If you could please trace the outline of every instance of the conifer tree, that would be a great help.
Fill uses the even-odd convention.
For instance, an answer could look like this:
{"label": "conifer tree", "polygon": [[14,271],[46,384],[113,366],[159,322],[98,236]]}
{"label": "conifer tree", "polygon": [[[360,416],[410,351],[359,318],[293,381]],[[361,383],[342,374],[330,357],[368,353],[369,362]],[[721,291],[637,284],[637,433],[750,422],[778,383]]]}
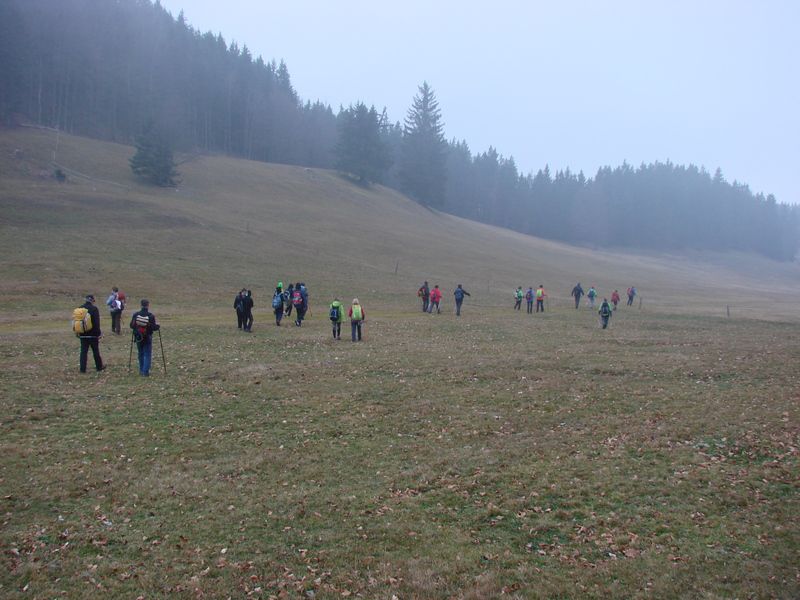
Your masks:
{"label": "conifer tree", "polygon": [[403,140],[401,150],[399,176],[402,190],[416,200],[426,205],[438,207],[443,206],[446,181],[446,156],[447,146],[443,133],[443,126],[440,109],[434,93],[428,83],[424,82],[419,88],[405,120]]}
{"label": "conifer tree", "polygon": [[336,149],[336,168],[340,171],[351,174],[362,183],[380,182],[391,164],[388,147],[381,137],[381,120],[374,106],[368,109],[364,103],[358,103],[355,107],[351,106],[339,113],[339,139]]}
{"label": "conifer tree", "polygon": [[147,127],[143,134],[137,138],[135,155],[130,159],[130,166],[134,174],[143,178],[156,185],[163,187],[175,186],[178,174],[176,170],[172,151],[167,141],[156,130],[152,125]]}

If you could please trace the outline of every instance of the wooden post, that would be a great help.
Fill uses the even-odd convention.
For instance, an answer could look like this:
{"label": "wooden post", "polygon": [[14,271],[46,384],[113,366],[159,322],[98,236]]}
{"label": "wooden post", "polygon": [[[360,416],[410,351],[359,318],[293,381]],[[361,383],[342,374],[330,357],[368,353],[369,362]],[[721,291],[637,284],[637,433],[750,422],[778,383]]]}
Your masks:
{"label": "wooden post", "polygon": [[640,297],[639,304],[639,310],[641,310],[642,306],[643,299],[641,295]]}
{"label": "wooden post", "polygon": [[396,263],[395,271],[394,272],[395,276],[397,275],[399,266],[399,259]]}
{"label": "wooden post", "polygon": [[731,306],[727,305],[726,306],[727,317],[730,318],[730,307]]}

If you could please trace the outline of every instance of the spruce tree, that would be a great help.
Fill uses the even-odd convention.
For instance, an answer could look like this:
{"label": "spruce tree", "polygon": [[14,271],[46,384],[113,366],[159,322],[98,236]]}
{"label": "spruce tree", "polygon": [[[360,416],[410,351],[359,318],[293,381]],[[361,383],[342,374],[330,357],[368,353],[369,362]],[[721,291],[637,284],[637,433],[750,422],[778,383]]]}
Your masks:
{"label": "spruce tree", "polygon": [[402,190],[410,196],[423,204],[436,207],[443,206],[446,183],[446,154],[447,146],[443,133],[443,126],[440,109],[434,93],[426,81],[419,88],[405,120],[403,142],[401,149],[399,176]]}
{"label": "spruce tree", "polygon": [[388,147],[381,137],[381,120],[373,105],[369,110],[362,102],[339,113],[339,139],[336,149],[336,167],[339,171],[353,175],[361,183],[381,182],[391,163]]}
{"label": "spruce tree", "polygon": [[170,146],[163,136],[159,134],[153,126],[148,126],[143,134],[136,139],[136,153],[130,160],[130,166],[134,174],[143,178],[156,185],[163,187],[170,187],[176,184],[175,180],[178,175]]}

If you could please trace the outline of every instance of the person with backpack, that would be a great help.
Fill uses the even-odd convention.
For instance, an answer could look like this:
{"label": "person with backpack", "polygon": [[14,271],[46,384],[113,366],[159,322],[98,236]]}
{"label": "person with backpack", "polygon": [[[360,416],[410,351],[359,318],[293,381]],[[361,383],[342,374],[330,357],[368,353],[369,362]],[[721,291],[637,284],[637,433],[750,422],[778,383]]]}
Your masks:
{"label": "person with backpack", "polygon": [[242,300],[244,324],[242,329],[246,332],[252,332],[252,325],[254,320],[252,311],[254,306],[254,303],[251,290],[246,290]]}
{"label": "person with backpack", "polygon": [[430,295],[430,290],[428,282],[424,281],[423,285],[419,288],[418,292],[418,296],[422,301],[422,312],[427,312],[429,303]]}
{"label": "person with backpack", "polygon": [[576,311],[579,307],[581,298],[584,294],[584,291],[581,285],[579,281],[572,291],[571,294],[575,301],[575,305]]}
{"label": "person with backpack", "polygon": [[302,326],[302,322],[306,313],[308,305],[308,300],[307,293],[303,284],[297,283],[294,288],[291,301],[295,311],[295,325],[298,327]]}
{"label": "person with backpack", "polygon": [[111,293],[105,302],[109,306],[112,325],[112,331],[118,335],[121,335],[121,316],[125,306],[125,302],[126,298],[124,293],[119,291],[118,287],[114,286]]}
{"label": "person with backpack", "polygon": [[442,296],[442,292],[439,288],[437,283],[430,292],[430,297],[428,309],[428,312],[432,314],[435,307],[435,309],[437,314],[440,314],[440,304]]}
{"label": "person with backpack", "polygon": [[632,306],[633,304],[634,299],[637,293],[636,288],[634,287],[629,287],[627,291],[627,295],[628,299],[627,302],[627,306]]}
{"label": "person with backpack", "polygon": [[471,296],[470,293],[463,289],[462,284],[458,284],[456,290],[454,291],[454,295],[456,307],[456,316],[460,316],[461,307],[465,296]]}
{"label": "person with backpack", "polygon": [[514,293],[515,303],[514,310],[521,310],[521,303],[524,295],[523,293],[522,286],[519,286]]}
{"label": "person with backpack", "polygon": [[590,286],[590,287],[587,293],[587,298],[589,302],[589,309],[594,308],[595,304],[595,300],[597,295],[597,292],[594,286]]}
{"label": "person with backpack", "polygon": [[284,314],[284,293],[282,289],[282,286],[279,282],[279,286],[277,287],[273,296],[271,305],[275,316],[275,322],[276,326],[280,326],[281,320]]}
{"label": "person with backpack", "polygon": [[152,333],[159,330],[161,326],[157,324],[155,315],[149,312],[150,301],[146,299],[142,299],[140,303],[141,309],[132,315],[130,326],[133,332],[133,337],[137,345],[139,372],[141,376],[149,377],[152,355]]}
{"label": "person with backpack", "polygon": [[533,311],[534,293],[532,287],[529,287],[525,293],[525,298],[527,306],[527,313],[531,315]]}
{"label": "person with backpack", "polygon": [[244,309],[243,300],[246,289],[243,289],[238,292],[235,298],[233,306],[236,312],[237,318],[237,326],[239,330],[242,330],[244,326]]}
{"label": "person with backpack", "polygon": [[612,309],[607,299],[603,298],[599,311],[602,327],[604,329],[608,328],[609,321],[612,315]]}
{"label": "person with backpack", "polygon": [[99,311],[95,304],[95,296],[89,293],[85,298],[85,303],[73,311],[73,332],[80,338],[80,349],[79,368],[81,373],[86,373],[87,367],[88,352],[91,348],[96,369],[99,373],[106,368],[101,357],[99,349],[99,341],[102,336]]}
{"label": "person with backpack", "polygon": [[284,303],[285,309],[284,316],[287,317],[291,315],[292,310],[293,306],[292,302],[292,298],[294,290],[294,284],[290,283],[283,295],[284,299]]}
{"label": "person with backpack", "polygon": [[340,340],[341,330],[341,326],[344,319],[344,311],[342,302],[336,297],[333,302],[329,306],[329,318],[332,324],[333,339]]}
{"label": "person with backpack", "polygon": [[620,301],[620,296],[618,292],[619,291],[615,289],[612,294],[611,297],[611,302],[613,305],[613,310],[616,311],[617,309],[618,304]]}
{"label": "person with backpack", "polygon": [[351,306],[349,310],[348,315],[351,320],[351,337],[353,342],[360,341],[362,340],[362,325],[366,317],[365,312],[358,299],[354,298]]}
{"label": "person with backpack", "polygon": [[540,284],[535,293],[536,303],[536,313],[543,312],[545,309],[544,304],[544,300],[547,296],[542,284]]}

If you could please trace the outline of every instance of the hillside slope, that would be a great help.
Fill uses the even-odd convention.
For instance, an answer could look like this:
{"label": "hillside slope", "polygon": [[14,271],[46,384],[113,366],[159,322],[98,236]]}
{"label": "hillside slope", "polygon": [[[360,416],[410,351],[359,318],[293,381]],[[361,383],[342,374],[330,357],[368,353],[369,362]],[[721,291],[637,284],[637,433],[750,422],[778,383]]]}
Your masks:
{"label": "hillside slope", "polygon": [[[793,301],[800,292],[800,267],[749,256],[708,255],[668,257],[591,250],[538,239],[432,211],[385,187],[359,188],[332,172],[217,157],[197,157],[179,166],[182,182],[178,189],[156,189],[136,181],[127,166],[133,148],[40,130],[22,129],[0,132],[0,248],[3,254],[2,306],[5,320],[27,312],[22,305],[33,296],[40,310],[59,310],[87,291],[103,293],[116,283],[135,294],[157,297],[160,303],[187,312],[227,307],[236,288],[252,288],[262,308],[275,281],[307,281],[315,300],[360,295],[382,312],[412,309],[415,291],[423,279],[442,285],[448,301],[456,282],[473,292],[472,303],[487,307],[508,301],[515,286],[545,284],[554,306],[568,306],[569,292],[576,281],[597,286],[602,295],[636,284],[648,309],[723,314],[727,304],[754,318],[797,318]],[[68,170],[68,182],[59,185],[50,175],[52,158]]]}

